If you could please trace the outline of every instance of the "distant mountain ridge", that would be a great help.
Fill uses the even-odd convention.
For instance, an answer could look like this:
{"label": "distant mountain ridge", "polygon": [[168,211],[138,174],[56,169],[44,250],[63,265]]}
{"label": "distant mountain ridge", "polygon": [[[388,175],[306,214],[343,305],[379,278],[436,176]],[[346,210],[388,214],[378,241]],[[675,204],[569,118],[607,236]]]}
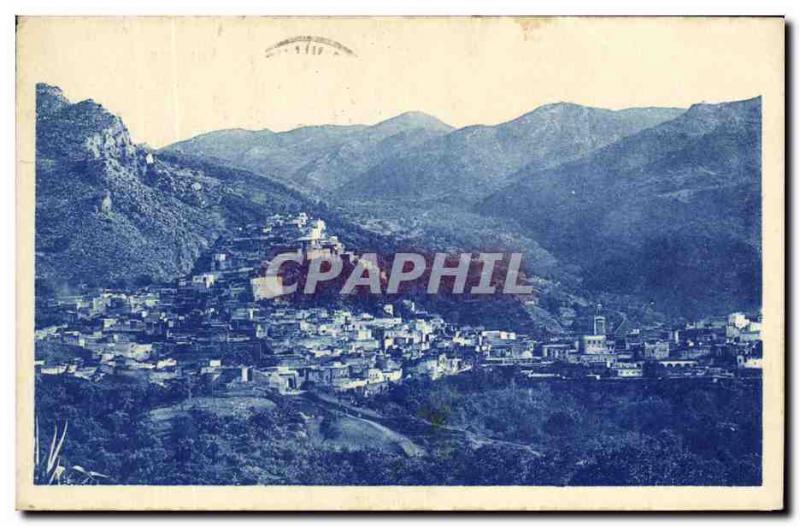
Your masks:
{"label": "distant mountain ridge", "polygon": [[164,147],[163,151],[190,155],[195,157],[221,160],[230,165],[278,178],[299,189],[328,190],[335,188],[354,174],[362,172],[393,153],[412,147],[431,138],[449,132],[452,128],[432,116],[419,112],[408,112],[371,126],[361,125],[337,126],[332,125],[303,127],[284,132],[233,130],[224,130],[208,133]]}
{"label": "distant mountain ridge", "polygon": [[355,198],[424,199],[485,196],[507,176],[529,164],[545,167],[571,159],[630,134],[674,117],[685,110],[673,108],[637,108],[613,111],[567,103],[544,105],[513,120],[494,126],[479,125],[455,129],[424,113],[409,112],[372,126],[321,126],[300,128],[286,132],[227,130],[206,134],[168,146],[164,149],[206,158],[216,158],[239,167],[280,178],[296,188],[322,192],[335,200]]}
{"label": "distant mountain ridge", "polygon": [[682,111],[669,108],[650,108],[615,111],[581,106],[575,104],[560,103],[542,106],[516,119],[494,126],[469,126],[423,143],[418,147],[392,156],[339,189],[338,195],[344,198],[433,199],[473,199],[486,196],[509,176],[526,165],[546,167],[569,160],[630,134],[673,117]]}

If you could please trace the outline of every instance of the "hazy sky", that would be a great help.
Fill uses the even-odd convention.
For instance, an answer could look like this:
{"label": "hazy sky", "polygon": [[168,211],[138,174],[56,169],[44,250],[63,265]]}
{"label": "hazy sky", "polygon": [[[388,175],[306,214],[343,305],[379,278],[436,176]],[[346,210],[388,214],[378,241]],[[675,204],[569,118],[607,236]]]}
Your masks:
{"label": "hazy sky", "polygon": [[[452,125],[491,124],[509,120],[546,103],[566,101],[615,109],[636,106],[687,106],[700,101],[714,102],[758,96],[767,82],[773,82],[784,57],[766,51],[781,48],[781,19],[530,19],[336,19],[192,18],[172,19],[154,17],[115,19],[93,18],[23,19],[18,26],[18,52],[25,69],[24,83],[45,82],[60,86],[72,101],[92,98],[123,118],[136,140],[156,147],[220,128],[270,129],[279,131],[310,124],[371,124],[411,109],[429,113]],[[330,47],[315,55],[292,51],[267,58],[267,48],[284,39],[302,35],[323,36],[354,50],[356,56],[333,55]],[[33,89],[20,81],[19,89]]]}

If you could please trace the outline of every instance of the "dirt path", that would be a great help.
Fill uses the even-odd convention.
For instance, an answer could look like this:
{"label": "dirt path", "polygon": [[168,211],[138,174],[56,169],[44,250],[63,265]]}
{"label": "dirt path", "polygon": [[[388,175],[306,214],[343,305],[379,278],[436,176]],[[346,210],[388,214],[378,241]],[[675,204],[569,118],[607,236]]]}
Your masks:
{"label": "dirt path", "polygon": [[[393,434],[388,436],[393,436],[408,442],[406,446],[398,443],[409,456],[418,456],[413,452],[418,451],[425,451],[404,435],[390,428],[391,420],[374,411],[357,407],[347,404],[328,396],[314,394],[308,398],[335,409],[349,416],[366,422],[384,431]],[[460,427],[434,424],[424,419],[414,416],[407,416],[413,421],[426,427],[438,431],[444,431],[462,435],[472,444],[478,446],[490,444],[500,445],[517,449],[522,449],[537,457],[543,457],[542,453],[528,444],[514,442],[488,437]]]}
{"label": "dirt path", "polygon": [[348,415],[351,418],[364,422],[380,432],[389,440],[397,444],[408,457],[417,457],[426,455],[426,451],[407,437],[389,428],[369,419]]}

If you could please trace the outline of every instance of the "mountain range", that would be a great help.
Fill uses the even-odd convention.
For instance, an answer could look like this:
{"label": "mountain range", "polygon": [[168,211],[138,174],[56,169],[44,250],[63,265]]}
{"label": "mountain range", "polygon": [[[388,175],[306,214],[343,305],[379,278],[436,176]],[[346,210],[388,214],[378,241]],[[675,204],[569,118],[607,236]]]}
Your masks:
{"label": "mountain range", "polygon": [[487,194],[487,188],[496,188],[510,175],[527,165],[546,167],[576,158],[587,152],[674,117],[684,111],[676,108],[636,108],[617,111],[560,103],[543,106],[514,120],[494,126],[470,126],[456,130],[432,116],[418,112],[409,112],[371,126],[312,126],[279,133],[269,131],[223,130],[209,133],[168,146],[163,150],[217,160],[258,173],[274,177],[301,191],[311,191],[339,199],[429,200],[478,197]]}
{"label": "mountain range", "polygon": [[300,190],[322,191],[334,189],[356,174],[361,174],[392,155],[415,147],[435,137],[447,134],[452,128],[435,118],[420,112],[408,112],[372,126],[313,126],[277,133],[269,130],[251,131],[238,129],[216,131],[168,146],[163,151],[187,154],[198,157],[213,159],[257,173],[278,178]]}
{"label": "mountain range", "polygon": [[393,154],[337,189],[337,197],[348,199],[372,198],[432,201],[443,199],[456,202],[478,198],[503,184],[509,176],[526,166],[544,168],[577,158],[588,152],[676,116],[681,110],[669,108],[639,108],[617,111],[561,103],[543,106],[514,120],[494,126],[469,126],[430,140],[418,147]]}
{"label": "mountain range", "polygon": [[566,103],[548,104],[503,124],[455,129],[433,117],[416,111],[369,126],[311,126],[285,132],[234,130],[213,131],[157,150],[134,144],[121,120],[93,101],[70,103],[56,87],[37,86],[37,276],[55,282],[141,280],[165,280],[190,270],[199,254],[220,235],[242,223],[286,208],[320,212],[343,225],[345,237],[373,234],[393,239],[399,245],[468,250],[507,250],[524,252],[529,273],[562,284],[569,292],[546,300],[552,313],[571,307],[575,295],[610,294],[648,304],[661,311],[687,316],[755,308],[760,305],[761,234],[760,229],[760,99],[678,108],[637,108],[615,111]]}

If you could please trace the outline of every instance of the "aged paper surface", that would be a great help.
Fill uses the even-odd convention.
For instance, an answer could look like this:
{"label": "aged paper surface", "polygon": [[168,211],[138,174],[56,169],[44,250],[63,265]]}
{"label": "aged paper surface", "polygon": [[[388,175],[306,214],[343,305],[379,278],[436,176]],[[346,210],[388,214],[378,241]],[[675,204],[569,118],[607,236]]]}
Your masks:
{"label": "aged paper surface", "polygon": [[[17,25],[17,507],[30,510],[761,510],[783,507],[784,408],[784,25],[782,18],[178,18],[20,17]],[[291,224],[302,254],[342,252],[351,261],[369,261],[363,253],[419,251],[521,253],[534,294],[510,297],[530,315],[530,325],[504,327],[500,321],[517,320],[503,297],[484,311],[449,300],[410,308],[395,297],[375,300],[384,312],[339,323],[304,307],[300,333],[277,337],[280,316],[295,312],[291,299],[276,299],[270,278],[245,262],[247,228],[266,219],[272,235]],[[643,416],[666,406],[692,420],[652,433]],[[601,391],[597,423],[556,399],[586,403]],[[472,377],[486,383],[486,398],[466,387]],[[574,447],[576,457],[557,465],[561,451]],[[518,402],[534,418],[503,410]],[[724,462],[708,460],[703,451],[720,449]],[[725,401],[754,409],[725,412]],[[245,293],[231,276],[245,271]],[[746,434],[760,417],[762,434]],[[753,444],[729,451],[725,441]],[[431,428],[412,433],[409,421]],[[579,237],[597,229],[605,238]]]}

